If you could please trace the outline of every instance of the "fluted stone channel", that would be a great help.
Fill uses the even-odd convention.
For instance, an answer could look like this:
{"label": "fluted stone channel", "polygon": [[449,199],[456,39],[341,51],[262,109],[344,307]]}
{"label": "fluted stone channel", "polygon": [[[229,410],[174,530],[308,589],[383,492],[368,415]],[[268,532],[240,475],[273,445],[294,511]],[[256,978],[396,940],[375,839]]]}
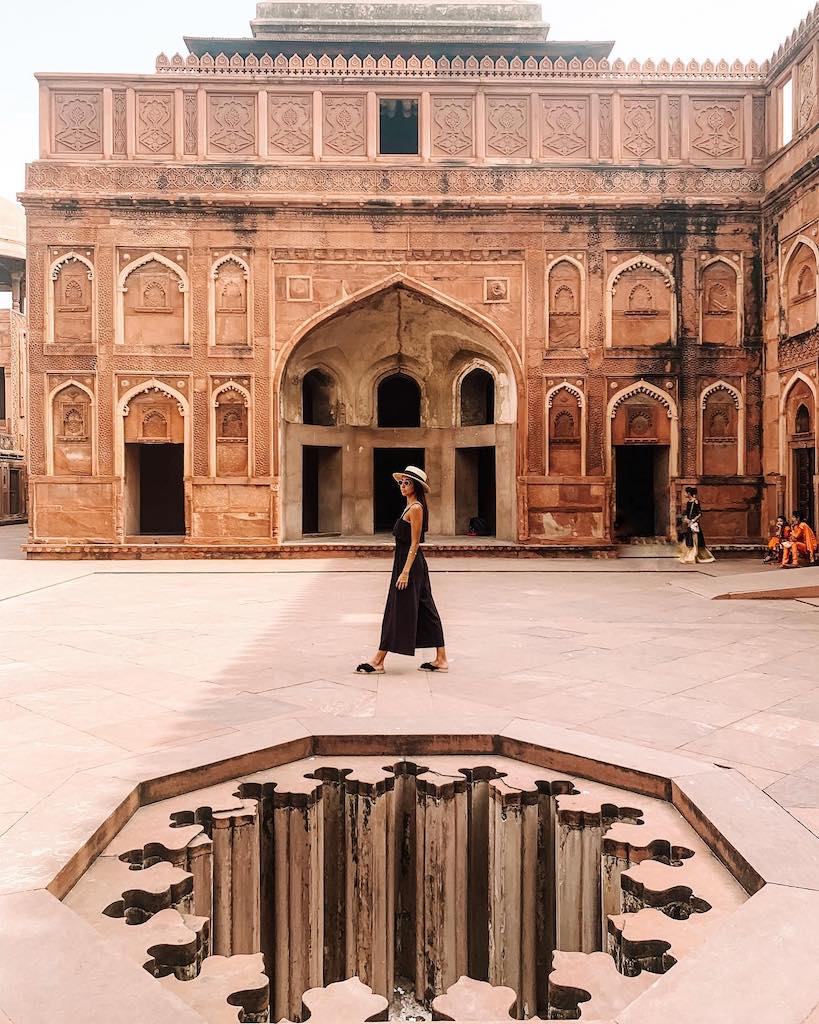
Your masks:
{"label": "fluted stone channel", "polygon": [[139,809],[65,900],[160,979],[186,982],[173,990],[184,998],[206,984],[243,1008],[242,1020],[304,1020],[303,994],[354,977],[391,1002],[397,985],[427,1009],[463,976],[514,991],[518,1018],[578,1019],[582,1003],[614,989],[635,992],[648,977],[671,969],[693,933],[681,926],[689,917],[735,906],[744,896],[674,809],[662,801],[498,756],[439,755],[391,760],[377,757],[309,758]]}

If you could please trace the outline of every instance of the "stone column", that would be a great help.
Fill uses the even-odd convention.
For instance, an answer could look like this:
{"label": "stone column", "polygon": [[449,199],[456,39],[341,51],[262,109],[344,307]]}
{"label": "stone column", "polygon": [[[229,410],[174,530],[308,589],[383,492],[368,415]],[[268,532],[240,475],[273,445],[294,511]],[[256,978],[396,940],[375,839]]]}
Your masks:
{"label": "stone column", "polygon": [[213,896],[212,941],[214,954],[228,956],[239,953],[253,953],[259,951],[259,854],[258,819],[254,812],[215,814],[213,825]]}

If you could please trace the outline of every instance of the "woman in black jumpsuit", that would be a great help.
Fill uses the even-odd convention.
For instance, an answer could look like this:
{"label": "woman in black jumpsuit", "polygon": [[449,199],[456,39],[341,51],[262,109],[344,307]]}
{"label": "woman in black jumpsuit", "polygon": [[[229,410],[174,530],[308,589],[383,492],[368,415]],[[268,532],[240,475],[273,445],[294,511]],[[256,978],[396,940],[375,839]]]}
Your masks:
{"label": "woman in black jumpsuit", "polygon": [[426,501],[427,481],[425,472],[411,465],[403,472],[394,475],[406,500],[406,508],[394,525],[395,551],[390,587],[385,608],[379,649],[374,658],[357,666],[356,672],[360,674],[383,674],[385,656],[390,652],[412,656],[417,648],[436,648],[436,658],[420,665],[420,671],[447,672],[448,667],[441,621],[432,596],[428,568],[421,546],[429,523]]}

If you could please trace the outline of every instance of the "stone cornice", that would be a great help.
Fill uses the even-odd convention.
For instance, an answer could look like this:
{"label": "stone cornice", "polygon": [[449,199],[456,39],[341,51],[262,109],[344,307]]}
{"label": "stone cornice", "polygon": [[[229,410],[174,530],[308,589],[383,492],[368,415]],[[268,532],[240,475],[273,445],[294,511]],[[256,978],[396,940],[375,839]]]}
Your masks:
{"label": "stone cornice", "polygon": [[418,200],[436,207],[470,204],[496,204],[507,207],[528,206],[571,200],[578,204],[662,201],[671,203],[760,202],[764,194],[763,174],[750,169],[525,167],[403,168],[375,167],[291,167],[256,165],[86,164],[73,162],[39,161],[27,166],[25,203],[69,201],[79,196],[104,203],[128,204],[128,200],[170,202],[178,205],[200,196],[213,197],[214,201],[238,201],[247,206],[281,203],[325,207],[342,200],[371,209],[381,204],[414,206]]}

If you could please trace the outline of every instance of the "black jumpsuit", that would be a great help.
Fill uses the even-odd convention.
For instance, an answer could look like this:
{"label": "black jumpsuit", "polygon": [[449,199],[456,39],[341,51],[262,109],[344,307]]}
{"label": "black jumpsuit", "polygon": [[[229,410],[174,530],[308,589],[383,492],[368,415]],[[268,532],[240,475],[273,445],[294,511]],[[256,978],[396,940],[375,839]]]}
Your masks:
{"label": "black jumpsuit", "polygon": [[417,648],[436,648],[444,646],[442,624],[432,596],[428,568],[423,551],[419,548],[409,574],[408,586],[402,590],[397,590],[396,583],[405,566],[411,543],[411,525],[402,515],[396,522],[393,529],[396,543],[390,586],[385,608],[379,650],[412,656]]}

